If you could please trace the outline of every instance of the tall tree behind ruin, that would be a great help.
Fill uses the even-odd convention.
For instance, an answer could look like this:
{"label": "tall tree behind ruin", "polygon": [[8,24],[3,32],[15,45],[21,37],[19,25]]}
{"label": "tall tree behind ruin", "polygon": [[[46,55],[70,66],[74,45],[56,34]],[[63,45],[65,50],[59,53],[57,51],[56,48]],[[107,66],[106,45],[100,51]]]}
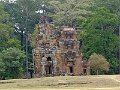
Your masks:
{"label": "tall tree behind ruin", "polygon": [[56,25],[60,25],[73,26],[74,22],[75,23],[74,21],[78,18],[85,18],[86,16],[91,14],[91,12],[90,12],[88,7],[90,7],[90,5],[88,4],[92,3],[88,0],[63,0],[65,1],[59,0],[52,0],[49,2],[51,6],[49,6],[53,9],[53,13],[50,13],[50,16],[53,17],[54,21],[54,22]]}

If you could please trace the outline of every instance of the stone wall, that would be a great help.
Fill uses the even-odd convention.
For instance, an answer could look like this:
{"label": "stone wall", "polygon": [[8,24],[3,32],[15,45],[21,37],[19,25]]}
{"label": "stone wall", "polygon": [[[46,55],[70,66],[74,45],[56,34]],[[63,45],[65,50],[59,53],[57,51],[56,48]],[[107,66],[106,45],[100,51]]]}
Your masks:
{"label": "stone wall", "polygon": [[79,48],[79,41],[77,39],[76,32],[74,28],[64,28],[60,31],[58,30],[54,30],[50,24],[40,24],[38,29],[38,33],[36,37],[36,46],[34,50],[33,48],[33,53],[34,71],[34,76],[37,77],[45,76],[60,75],[76,75],[74,76],[82,75],[83,66],[82,63],[82,59],[81,54]]}

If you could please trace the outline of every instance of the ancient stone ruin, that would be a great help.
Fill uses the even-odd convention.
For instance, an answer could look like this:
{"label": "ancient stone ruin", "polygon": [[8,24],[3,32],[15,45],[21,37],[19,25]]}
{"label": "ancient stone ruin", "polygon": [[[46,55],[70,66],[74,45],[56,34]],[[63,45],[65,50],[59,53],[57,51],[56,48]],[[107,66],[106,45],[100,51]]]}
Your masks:
{"label": "ancient stone ruin", "polygon": [[36,45],[34,49],[33,50],[33,54],[34,72],[34,77],[48,76],[63,75],[72,75],[76,76],[84,74],[83,73],[83,64],[80,50],[79,45],[79,40],[78,42],[76,33],[77,35],[75,28],[69,28],[65,27],[61,28],[58,30],[55,29],[51,24],[47,23],[40,23],[38,26],[38,32],[36,38]]}

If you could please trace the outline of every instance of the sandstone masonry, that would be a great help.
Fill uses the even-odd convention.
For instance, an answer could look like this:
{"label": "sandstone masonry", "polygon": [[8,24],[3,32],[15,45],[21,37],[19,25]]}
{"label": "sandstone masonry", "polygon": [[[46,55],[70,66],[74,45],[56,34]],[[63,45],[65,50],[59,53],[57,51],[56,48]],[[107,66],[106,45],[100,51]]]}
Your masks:
{"label": "sandstone masonry", "polygon": [[[80,54],[79,41],[77,39],[76,30],[73,28],[66,28],[68,27],[61,28],[58,30],[53,28],[53,26],[47,23],[43,23],[45,24],[39,24],[38,26],[38,30],[36,38],[36,45],[34,49],[33,50],[33,54],[34,72],[34,77],[50,76],[57,75],[71,75],[78,76],[83,74],[84,65],[83,65],[81,53]],[[88,72],[90,71],[87,68]]]}

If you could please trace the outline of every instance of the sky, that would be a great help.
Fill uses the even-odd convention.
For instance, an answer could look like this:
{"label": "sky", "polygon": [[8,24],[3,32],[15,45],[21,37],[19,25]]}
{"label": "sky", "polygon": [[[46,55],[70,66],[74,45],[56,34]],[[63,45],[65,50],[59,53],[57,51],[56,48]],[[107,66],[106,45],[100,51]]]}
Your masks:
{"label": "sky", "polygon": [[13,2],[17,0],[8,0]]}
{"label": "sky", "polygon": [[[15,0],[8,0],[12,2],[17,1]],[[4,0],[0,0],[1,1],[6,1]]]}

